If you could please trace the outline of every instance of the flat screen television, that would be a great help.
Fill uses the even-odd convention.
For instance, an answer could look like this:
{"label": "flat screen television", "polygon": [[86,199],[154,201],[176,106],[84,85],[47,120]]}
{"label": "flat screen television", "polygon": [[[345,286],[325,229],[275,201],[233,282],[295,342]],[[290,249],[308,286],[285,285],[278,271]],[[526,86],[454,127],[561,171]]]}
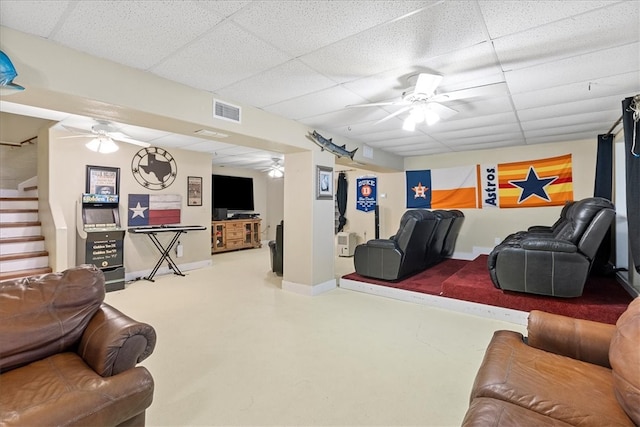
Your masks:
{"label": "flat screen television", "polygon": [[219,175],[212,175],[212,176],[212,209],[217,209],[226,208],[227,210],[246,211],[254,211],[253,177],[243,177]]}

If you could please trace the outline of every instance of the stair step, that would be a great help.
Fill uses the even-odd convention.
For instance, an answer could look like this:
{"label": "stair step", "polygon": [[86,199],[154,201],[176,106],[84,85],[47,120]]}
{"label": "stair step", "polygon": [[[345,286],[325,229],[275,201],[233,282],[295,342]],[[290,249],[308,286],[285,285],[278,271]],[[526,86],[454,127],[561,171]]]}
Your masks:
{"label": "stair step", "polygon": [[5,213],[33,213],[33,212],[37,213],[38,211],[38,209],[0,209],[0,214]]}
{"label": "stair step", "polygon": [[50,273],[53,271],[50,267],[45,267],[43,268],[38,268],[21,270],[8,272],[4,272],[0,273],[0,281],[12,279],[21,278]]}
{"label": "stair step", "polygon": [[0,239],[5,238],[19,238],[24,237],[37,236],[42,235],[41,226],[36,226],[9,227],[0,226]]}
{"label": "stair step", "polygon": [[22,259],[35,258],[39,257],[48,256],[48,251],[37,251],[35,252],[13,253],[0,255],[0,262],[5,261]]}
{"label": "stair step", "polygon": [[0,197],[0,202],[17,201],[38,201],[38,197]]}
{"label": "stair step", "polygon": [[0,228],[12,228],[25,227],[29,227],[40,226],[42,222],[38,221],[29,221],[27,222],[18,222],[4,223],[0,223]]}
{"label": "stair step", "polygon": [[44,240],[44,236],[40,235],[38,236],[34,236],[14,237],[0,238],[0,244],[19,243],[24,242],[37,241]]}
{"label": "stair step", "polygon": [[45,243],[44,239],[41,235],[39,239],[31,240],[11,239],[0,239],[0,255],[16,254],[20,253],[39,252],[45,250]]}
{"label": "stair step", "polygon": [[0,223],[5,224],[9,223],[22,222],[32,222],[39,220],[38,210],[32,210],[26,209],[22,210],[16,209],[14,210],[0,210]]}

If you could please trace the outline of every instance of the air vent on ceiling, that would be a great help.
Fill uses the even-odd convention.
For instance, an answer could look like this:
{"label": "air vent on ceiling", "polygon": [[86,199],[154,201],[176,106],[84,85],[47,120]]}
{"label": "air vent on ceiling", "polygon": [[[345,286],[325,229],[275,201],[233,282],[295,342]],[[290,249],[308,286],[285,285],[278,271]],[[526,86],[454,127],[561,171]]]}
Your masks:
{"label": "air vent on ceiling", "polygon": [[241,107],[237,106],[224,102],[218,100],[214,100],[214,117],[225,120],[232,121],[237,123],[241,123]]}

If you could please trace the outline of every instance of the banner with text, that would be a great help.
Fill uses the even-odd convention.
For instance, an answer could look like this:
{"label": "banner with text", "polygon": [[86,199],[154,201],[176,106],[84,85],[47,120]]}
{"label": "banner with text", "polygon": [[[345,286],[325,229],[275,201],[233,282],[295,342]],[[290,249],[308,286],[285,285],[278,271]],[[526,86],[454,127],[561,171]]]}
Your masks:
{"label": "banner with text", "polygon": [[365,212],[374,211],[377,203],[377,177],[363,177],[356,179],[356,209]]}
{"label": "banner with text", "polygon": [[572,166],[572,158],[570,154],[550,158],[518,162],[495,164],[483,164],[478,166],[478,175],[481,189],[480,196],[482,208],[510,208],[552,206],[563,205],[568,201],[573,201]]}

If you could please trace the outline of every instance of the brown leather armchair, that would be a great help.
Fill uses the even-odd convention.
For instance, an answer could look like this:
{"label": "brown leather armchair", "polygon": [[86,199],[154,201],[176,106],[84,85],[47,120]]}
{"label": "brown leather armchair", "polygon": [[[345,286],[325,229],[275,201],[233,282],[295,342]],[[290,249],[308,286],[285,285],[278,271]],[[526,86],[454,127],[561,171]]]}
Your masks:
{"label": "brown leather armchair", "polygon": [[145,410],[152,404],[154,383],[147,369],[135,366],[151,354],[155,346],[156,334],[151,326],[135,321],[103,302],[105,293],[103,273],[93,266],[83,265],[58,273],[0,282],[0,426],[48,425],[65,426],[143,426],[145,422]]}
{"label": "brown leather armchair", "polygon": [[497,331],[492,338],[472,388],[470,406],[463,421],[462,426],[614,426],[640,426],[640,298],[635,298],[614,326],[537,311],[531,311],[528,322],[528,338],[511,331]]}

